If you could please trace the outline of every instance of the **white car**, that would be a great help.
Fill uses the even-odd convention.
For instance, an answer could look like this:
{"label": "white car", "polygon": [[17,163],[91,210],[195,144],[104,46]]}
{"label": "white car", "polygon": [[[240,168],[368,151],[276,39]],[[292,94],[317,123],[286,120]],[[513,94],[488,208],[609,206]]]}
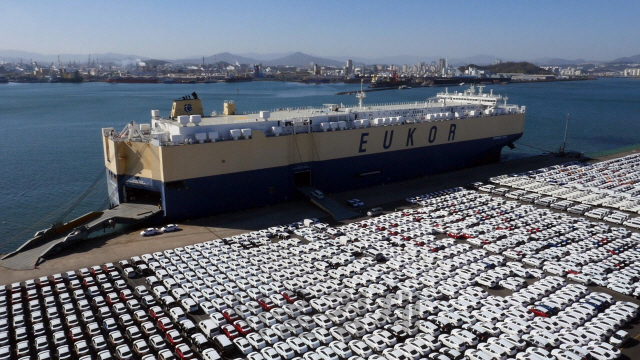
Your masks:
{"label": "white car", "polygon": [[439,342],[440,342],[444,345],[452,349],[462,352],[466,349],[465,343],[461,340],[455,336],[446,334],[443,334],[438,337]]}
{"label": "white car", "polygon": [[174,224],[168,224],[160,229],[162,233],[171,232],[177,231],[179,229],[178,225]]}
{"label": "white car", "polygon": [[480,344],[479,344],[477,348],[482,351],[488,354],[497,360],[506,360],[507,358],[507,351],[500,347],[496,345],[484,343]]}
{"label": "white car", "polygon": [[151,236],[159,234],[159,232],[157,228],[148,228],[140,232],[140,235],[143,236]]}
{"label": "white car", "polygon": [[634,286],[620,283],[610,283],[606,286],[610,289],[624,295],[632,295],[635,289],[635,287]]}

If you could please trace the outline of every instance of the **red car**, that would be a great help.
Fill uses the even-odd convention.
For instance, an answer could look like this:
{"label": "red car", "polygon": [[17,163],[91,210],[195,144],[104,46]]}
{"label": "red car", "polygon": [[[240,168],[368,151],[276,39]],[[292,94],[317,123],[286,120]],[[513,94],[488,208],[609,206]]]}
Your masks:
{"label": "red car", "polygon": [[296,294],[290,291],[284,291],[282,294],[282,295],[288,303],[293,304],[296,300],[297,302],[298,298]]}
{"label": "red car", "polygon": [[222,332],[231,340],[232,340],[239,337],[241,335],[233,325],[226,324],[221,327]]}
{"label": "red car", "polygon": [[95,266],[91,267],[91,273],[95,276],[99,275],[104,273],[101,267],[99,266]]}
{"label": "red car", "polygon": [[160,329],[164,332],[167,332],[173,329],[174,327],[173,323],[172,322],[169,318],[163,317],[165,318],[160,318],[158,321],[158,325]]}
{"label": "red car", "polygon": [[271,299],[265,297],[265,298],[258,299],[258,302],[262,308],[266,311],[269,311],[277,306],[275,304]]}
{"label": "red car", "polygon": [[72,342],[74,343],[78,341],[83,340],[83,333],[80,327],[75,327],[69,330],[69,336]]}
{"label": "red car", "polygon": [[247,322],[242,320],[238,320],[240,321],[236,321],[233,325],[236,329],[242,336],[245,336],[254,331],[249,327],[249,326]]}
{"label": "red car", "polygon": [[573,270],[567,270],[567,272],[566,270],[567,274],[572,274],[576,275],[581,274],[577,271]]}
{"label": "red car", "polygon": [[129,300],[133,299],[133,295],[131,291],[127,289],[125,289],[120,291],[120,298],[125,302]]}
{"label": "red car", "polygon": [[154,320],[158,321],[160,318],[165,317],[165,314],[163,310],[158,306],[154,306],[149,309],[149,314]]}
{"label": "red car", "polygon": [[166,335],[167,341],[174,347],[184,342],[184,339],[178,330],[171,330],[166,333]]}
{"label": "red car", "polygon": [[182,344],[176,347],[176,354],[180,359],[185,360],[191,359],[195,359],[195,356],[193,352],[189,347],[189,346],[185,344]]}
{"label": "red car", "polygon": [[232,309],[225,309],[221,311],[221,312],[225,319],[231,324],[232,324],[236,321],[240,320],[240,318],[238,314]]}
{"label": "red car", "polygon": [[120,298],[114,293],[109,293],[108,295],[107,293],[106,302],[110,305],[112,305],[116,303],[120,302]]}
{"label": "red car", "polygon": [[382,225],[376,225],[377,230],[382,231],[386,230],[386,227]]}
{"label": "red car", "polygon": [[551,316],[550,312],[546,309],[541,307],[534,307],[527,309],[534,314],[534,315],[542,317],[549,317]]}
{"label": "red car", "polygon": [[88,277],[83,280],[83,286],[86,288],[88,288],[95,285],[95,280],[92,278],[91,278]]}

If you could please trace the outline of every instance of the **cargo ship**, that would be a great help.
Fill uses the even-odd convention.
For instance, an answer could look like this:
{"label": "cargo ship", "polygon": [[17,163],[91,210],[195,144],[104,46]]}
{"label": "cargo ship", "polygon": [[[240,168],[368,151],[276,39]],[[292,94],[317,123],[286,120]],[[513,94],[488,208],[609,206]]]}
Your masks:
{"label": "cargo ship", "polygon": [[78,70],[70,72],[68,72],[63,68],[57,76],[49,76],[49,82],[54,83],[80,83],[84,81],[83,77]]}
{"label": "cargo ship", "polygon": [[510,77],[495,76],[487,77],[461,76],[455,77],[435,77],[427,78],[431,85],[432,86],[452,86],[464,84],[506,84],[512,81]]}
{"label": "cargo ship", "polygon": [[364,104],[365,92],[357,92],[358,104],[353,106],[327,104],[319,108],[282,109],[238,115],[233,100],[224,101],[224,113],[205,116],[201,100],[196,93],[174,100],[170,115],[162,117],[159,110],[151,110],[151,120],[146,123],[129,122],[120,133],[111,127],[102,129],[104,159],[110,201],[113,206],[128,202],[144,202],[158,205],[167,219],[193,218],[282,202],[298,197],[300,187],[312,187],[327,193],[337,192],[445,172],[497,161],[504,146],[513,147],[513,143],[523,135],[526,107],[506,103],[508,98],[472,87],[462,92],[440,92],[436,97],[417,102],[385,104]]}
{"label": "cargo ship", "polygon": [[106,82],[111,83],[159,83],[159,79],[154,77],[137,77],[127,76],[123,77],[115,76],[107,79]]}
{"label": "cargo ship", "polygon": [[245,75],[234,76],[233,74],[230,75],[226,77],[225,77],[223,81],[227,83],[244,82],[249,82],[253,81],[253,77],[250,76],[245,74]]}

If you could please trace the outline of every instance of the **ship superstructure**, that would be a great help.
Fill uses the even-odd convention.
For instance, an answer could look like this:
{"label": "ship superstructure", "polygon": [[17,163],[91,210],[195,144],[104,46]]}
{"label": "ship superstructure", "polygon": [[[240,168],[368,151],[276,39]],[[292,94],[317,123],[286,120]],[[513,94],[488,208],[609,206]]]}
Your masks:
{"label": "ship superstructure", "polygon": [[501,149],[522,136],[526,107],[508,104],[506,98],[472,87],[464,92],[441,92],[434,98],[418,102],[386,104],[363,104],[364,93],[358,92],[359,104],[354,106],[327,104],[320,108],[279,109],[249,114],[237,114],[234,101],[225,101],[223,114],[204,115],[201,99],[195,93],[174,101],[170,116],[162,118],[158,110],[152,110],[150,124],[129,123],[120,133],[109,127],[102,130],[111,205],[134,201],[158,202],[168,218],[181,218],[207,215],[280,202],[294,197],[298,186],[312,186],[329,193],[448,171],[499,160]]}

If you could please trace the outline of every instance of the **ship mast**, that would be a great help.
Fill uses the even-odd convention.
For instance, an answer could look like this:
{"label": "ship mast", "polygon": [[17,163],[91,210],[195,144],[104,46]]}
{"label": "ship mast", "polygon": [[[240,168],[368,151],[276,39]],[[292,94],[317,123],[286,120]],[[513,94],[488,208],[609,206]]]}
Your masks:
{"label": "ship mast", "polygon": [[566,152],[566,141],[569,123],[570,118],[570,114],[568,113],[567,115],[565,127],[563,143],[560,153],[563,154],[567,153]]}
{"label": "ship mast", "polygon": [[361,83],[361,88],[359,92],[357,92],[356,97],[358,98],[359,102],[359,108],[363,108],[363,100],[366,96],[366,95],[363,90],[363,82],[364,80],[362,78]]}

